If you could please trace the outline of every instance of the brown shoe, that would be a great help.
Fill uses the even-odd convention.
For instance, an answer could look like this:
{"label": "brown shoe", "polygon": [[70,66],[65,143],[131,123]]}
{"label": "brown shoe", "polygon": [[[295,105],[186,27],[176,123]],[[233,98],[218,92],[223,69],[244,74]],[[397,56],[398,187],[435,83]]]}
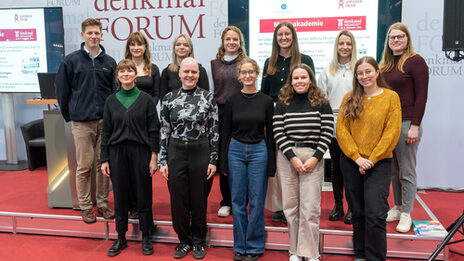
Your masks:
{"label": "brown shoe", "polygon": [[94,212],[93,209],[89,209],[85,210],[82,210],[82,219],[85,223],[90,224],[95,223],[96,221],[96,217]]}
{"label": "brown shoe", "polygon": [[100,207],[102,208],[98,208],[98,214],[102,215],[104,218],[105,219],[112,219],[114,218],[114,214],[113,212],[110,208],[106,207]]}

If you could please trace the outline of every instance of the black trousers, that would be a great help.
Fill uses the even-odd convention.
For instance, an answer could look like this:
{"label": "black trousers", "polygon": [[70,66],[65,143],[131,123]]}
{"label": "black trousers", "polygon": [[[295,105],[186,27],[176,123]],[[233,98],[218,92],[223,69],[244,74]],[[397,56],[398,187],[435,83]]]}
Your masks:
{"label": "black trousers", "polygon": [[138,211],[140,216],[139,220],[141,229],[143,236],[149,236],[153,222],[152,205],[152,179],[149,172],[149,164],[151,157],[151,152],[148,146],[129,141],[119,144],[110,146],[109,153],[110,175],[113,187],[114,196],[115,214],[116,230],[120,236],[124,235],[128,228],[128,213],[130,205],[129,195],[129,191],[132,191],[135,197]]}
{"label": "black trousers", "polygon": [[[231,199],[231,194],[230,190],[228,177],[224,175],[220,174],[220,189],[222,197],[222,199],[220,203],[220,206],[232,206]],[[219,105],[218,103],[218,118],[219,116],[218,125],[218,130],[219,134],[223,133],[224,119],[224,109],[225,105]],[[217,168],[219,171],[220,167],[219,164],[221,161],[221,142],[219,142],[218,153],[218,163]],[[208,190],[207,195],[209,196],[210,193],[212,188],[213,183],[213,179],[208,180]],[[223,137],[220,134],[220,139]]]}
{"label": "black trousers", "polygon": [[389,207],[387,199],[388,199],[391,176],[391,172],[392,158],[384,159],[378,162],[362,176],[359,172],[359,168],[356,163],[342,153],[340,164],[343,174],[345,183],[346,191],[349,195],[348,199],[350,207],[352,211],[353,239],[354,251],[357,258],[364,258],[370,261],[382,260],[386,260],[387,243],[386,238],[386,218]]}
{"label": "black trousers", "polygon": [[[335,201],[342,201],[343,199],[343,193],[344,185],[342,172],[340,166],[340,158],[342,153],[337,140],[336,138],[332,138],[332,140],[329,146],[329,149],[331,157],[331,166],[332,164],[331,173],[331,180],[333,189],[333,193]],[[349,195],[345,196],[349,197]]]}
{"label": "black trousers", "polygon": [[207,225],[206,221],[207,193],[208,188],[207,183],[207,169],[209,164],[210,148],[208,139],[190,142],[185,142],[170,138],[168,148],[168,186],[170,194],[173,227],[178,236],[180,242],[188,244],[206,244]]}

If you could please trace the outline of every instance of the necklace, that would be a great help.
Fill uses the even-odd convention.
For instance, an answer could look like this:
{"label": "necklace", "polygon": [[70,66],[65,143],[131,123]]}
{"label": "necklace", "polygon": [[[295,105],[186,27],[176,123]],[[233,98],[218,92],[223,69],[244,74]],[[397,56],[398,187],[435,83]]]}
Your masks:
{"label": "necklace", "polygon": [[379,89],[381,90],[379,90],[374,93],[370,95],[366,95],[368,100],[371,100],[371,98],[376,96],[382,94],[384,90],[381,88]]}

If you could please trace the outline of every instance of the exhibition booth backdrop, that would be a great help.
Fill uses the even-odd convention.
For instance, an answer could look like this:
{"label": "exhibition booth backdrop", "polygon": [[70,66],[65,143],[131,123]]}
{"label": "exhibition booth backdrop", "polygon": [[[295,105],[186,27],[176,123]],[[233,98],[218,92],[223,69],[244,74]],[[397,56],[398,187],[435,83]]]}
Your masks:
{"label": "exhibition booth backdrop", "polygon": [[[209,70],[209,61],[215,57],[219,44],[222,30],[229,22],[238,26],[246,33],[248,51],[252,58],[260,60],[262,44],[269,45],[269,37],[263,37],[256,33],[255,18],[262,13],[268,21],[273,18],[302,18],[315,15],[326,18],[352,17],[348,20],[356,36],[361,38],[358,42],[359,56],[368,55],[380,57],[385,31],[389,24],[400,20],[398,15],[401,11],[402,20],[410,28],[415,48],[426,60],[430,73],[429,98],[423,122],[424,134],[419,148],[418,163],[418,182],[420,187],[464,188],[464,180],[461,176],[464,162],[461,158],[464,138],[460,133],[464,124],[457,120],[463,109],[458,102],[464,91],[460,86],[463,78],[463,62],[458,63],[447,60],[441,49],[443,6],[443,0],[435,1],[428,0],[426,4],[419,0],[394,1],[382,0],[376,6],[372,1],[330,0],[324,6],[325,13],[305,14],[286,2],[294,4],[299,1],[255,1],[269,3],[265,6],[244,1],[211,0],[169,1],[57,0],[2,0],[2,8],[13,7],[40,7],[62,6],[64,15],[65,49],[66,54],[78,49],[81,42],[80,25],[85,18],[92,17],[100,19],[103,24],[103,44],[110,55],[119,61],[123,56],[125,41],[130,32],[139,30],[145,33],[149,39],[153,62],[157,64],[161,70],[171,62],[172,40],[180,33],[190,34],[194,43],[195,57]],[[25,150],[21,135],[18,131],[20,125],[43,116],[41,107],[35,106],[26,106],[25,101],[39,94],[18,94],[14,95],[17,146],[19,159],[25,159]],[[322,41],[330,42],[326,48],[317,45],[318,53],[308,44],[306,48],[315,61],[317,70],[326,66],[324,59],[331,58],[335,31],[318,34]],[[369,12],[367,6],[391,11],[367,16],[369,20],[357,20],[356,16],[363,16],[362,12]],[[5,139],[0,139],[0,160],[5,160]],[[316,35],[302,36],[300,40],[320,42]],[[329,20],[314,19],[308,21],[309,25],[320,26],[320,22]],[[4,136],[3,119],[0,123],[0,137]],[[374,18],[380,21],[376,29],[370,21]],[[366,33],[366,30],[378,31],[379,37]],[[242,19],[250,14],[250,21]],[[377,46],[371,41],[377,37]],[[329,29],[333,25],[325,24]],[[326,11],[333,7],[333,12]]]}
{"label": "exhibition booth backdrop", "polygon": [[438,1],[432,0],[405,0],[402,5],[402,20],[409,28],[415,49],[425,60],[429,68],[430,79],[428,93],[428,99],[425,113],[422,123],[424,130],[418,153],[417,162],[418,185],[422,187],[443,188],[464,188],[464,123],[461,119],[464,112],[462,101],[464,97],[464,61],[456,62],[447,59],[442,49],[443,15],[443,0]]}

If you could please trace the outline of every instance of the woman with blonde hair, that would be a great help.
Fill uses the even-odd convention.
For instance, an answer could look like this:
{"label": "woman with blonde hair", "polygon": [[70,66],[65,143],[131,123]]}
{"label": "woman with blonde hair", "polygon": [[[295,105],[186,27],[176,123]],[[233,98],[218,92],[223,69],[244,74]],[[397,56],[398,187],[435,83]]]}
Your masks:
{"label": "woman with blonde hair", "polygon": [[[182,84],[181,80],[179,77],[179,68],[182,60],[188,57],[194,58],[194,53],[192,40],[188,35],[184,34],[179,34],[174,40],[173,45],[172,58],[172,62],[163,70],[161,74],[160,93],[160,100],[168,93],[174,90],[181,88]],[[198,87],[199,87],[205,90],[209,90],[209,85],[207,73],[204,67],[199,64],[199,69],[200,73],[198,83]]]}
{"label": "woman with blonde hair", "polygon": [[[334,55],[330,64],[321,73],[319,78],[318,85],[322,90],[328,99],[334,114],[334,120],[336,124],[341,102],[345,94],[352,90],[353,69],[356,62],[356,44],[354,35],[349,31],[340,31],[337,36],[334,45]],[[338,220],[344,215],[343,202],[343,176],[340,167],[340,161],[341,151],[336,138],[336,130],[329,148],[331,159],[331,179],[333,191],[333,195],[335,200],[335,205],[329,215],[329,220],[334,221]],[[345,224],[351,224],[351,212],[349,207],[344,220]]]}
{"label": "woman with blonde hair", "polygon": [[395,230],[404,233],[408,232],[412,224],[411,213],[413,209],[417,187],[416,162],[416,158],[419,142],[422,135],[422,131],[421,122],[425,111],[427,96],[429,75],[427,65],[422,57],[413,51],[412,40],[409,31],[406,25],[402,23],[396,23],[391,25],[388,31],[382,60],[380,64],[380,70],[383,77],[392,90],[397,92],[401,100],[402,116],[401,134],[393,155],[392,182],[395,206],[388,213],[387,222],[400,220]]}
{"label": "woman with blonde hair", "polygon": [[[288,21],[283,21],[276,26],[273,36],[272,48],[272,52],[270,57],[266,59],[264,66],[261,84],[261,91],[271,97],[275,104],[278,100],[279,91],[285,84],[291,68],[298,64],[302,63],[308,65],[314,73],[314,64],[310,56],[300,53],[297,35],[296,31],[292,23]],[[282,199],[280,181],[278,173],[277,173],[274,178],[269,179],[269,186],[266,201],[266,208],[272,211],[277,211],[272,217],[272,221],[280,221],[285,222],[285,217],[282,210]]]}
{"label": "woman with blonde hair", "polygon": [[[211,69],[214,86],[214,96],[218,106],[219,120],[219,133],[223,133],[224,117],[224,110],[227,99],[241,90],[242,86],[237,77],[237,64],[247,56],[245,48],[245,44],[243,35],[239,28],[235,26],[228,26],[223,31],[221,37],[221,44],[216,55],[216,59],[211,61]],[[222,199],[220,203],[220,208],[217,214],[220,217],[225,217],[231,215],[231,198],[229,184],[227,176],[221,173],[220,178],[220,190],[222,195]],[[219,150],[219,164],[221,161],[221,147]],[[220,164],[218,169],[221,169]]]}
{"label": "woman with blonde hair", "polygon": [[363,57],[356,62],[354,69],[353,90],[345,95],[339,112],[337,124],[337,137],[338,143],[343,153],[340,159],[340,165],[343,175],[349,205],[352,211],[353,239],[354,252],[358,260],[366,260],[373,261],[386,259],[387,248],[386,233],[386,219],[388,208],[388,199],[390,184],[392,153],[400,135],[401,123],[401,109],[400,100],[396,92],[389,90],[382,78],[377,63],[373,57]]}
{"label": "woman with blonde hair", "polygon": [[324,172],[324,163],[321,159],[328,148],[333,134],[333,114],[328,101],[322,91],[317,87],[315,77],[310,67],[304,64],[298,64],[292,68],[285,86],[280,90],[279,101],[275,108],[273,119],[273,126],[274,136],[279,149],[277,157],[277,171],[281,178],[283,211],[287,220],[290,243],[289,251],[290,255],[290,261],[312,260],[319,260],[319,230],[321,207],[321,195]]}

